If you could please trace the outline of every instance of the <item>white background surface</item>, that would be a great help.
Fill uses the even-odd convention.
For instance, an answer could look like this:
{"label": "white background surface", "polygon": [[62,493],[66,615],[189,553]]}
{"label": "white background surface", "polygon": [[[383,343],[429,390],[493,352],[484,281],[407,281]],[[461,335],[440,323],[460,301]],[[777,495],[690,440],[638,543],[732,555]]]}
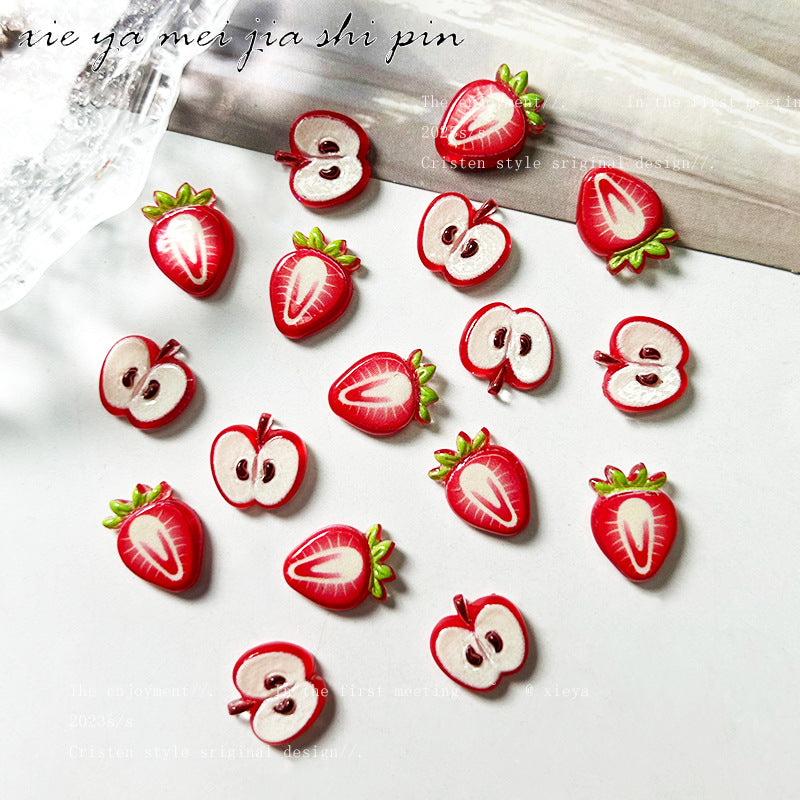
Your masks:
{"label": "white background surface", "polygon": [[[15,307],[0,314],[0,424],[3,496],[3,743],[0,759],[9,797],[294,797],[318,791],[329,796],[523,796],[589,798],[792,796],[796,789],[798,617],[797,425],[798,278],[787,273],[676,248],[632,282],[613,278],[581,242],[573,225],[517,213],[501,213],[515,242],[511,261],[476,290],[459,291],[423,268],[416,254],[416,229],[432,193],[374,182],[358,202],[324,214],[302,208],[288,193],[288,171],[260,154],[168,134],[157,155],[147,190],[135,207],[94,230]],[[600,553],[588,527],[594,496],[586,481],[612,463],[626,470],[642,459],[651,471],[665,470],[680,520],[680,537],[662,573],[646,587],[628,583]],[[101,526],[109,500],[166,479],[204,521],[209,552],[200,585],[185,596],[170,595],[136,578],[120,563],[112,533]],[[246,648],[281,638],[313,651],[334,698],[294,755],[260,744],[243,718],[228,717],[233,662]],[[147,249],[148,224],[137,210],[157,187],[174,193],[182,181],[213,187],[237,234],[237,259],[221,291],[206,301],[186,296],[154,267]],[[425,476],[436,448],[453,447],[459,429],[473,435],[482,425],[524,461],[536,501],[535,523],[513,541],[482,534],[452,515],[441,488]],[[515,601],[529,624],[536,646],[527,668],[495,696],[475,696],[451,683],[430,658],[427,638],[458,592],[472,599],[493,591]],[[370,601],[349,614],[326,611],[287,588],[280,569],[287,553],[318,528],[340,522],[361,528],[379,521],[398,547],[390,562],[400,575],[385,606]],[[268,306],[267,275],[291,246],[291,233],[318,224],[329,239],[343,237],[362,262],[351,309],[332,329],[295,343],[276,332]],[[652,314],[678,327],[691,346],[690,389],[679,403],[655,415],[633,418],[618,412],[601,394],[603,370],[591,360],[621,318]],[[150,435],[105,412],[96,393],[100,364],[115,340],[132,333],[180,341],[201,386],[191,407],[174,425]],[[358,357],[382,348],[406,355],[418,346],[437,367],[432,423],[383,440],[358,432],[333,415],[326,401],[328,385]],[[207,459],[216,432],[236,423],[255,425],[264,411],[304,438],[312,456],[300,494],[280,512],[240,512],[225,503],[214,486]],[[549,324],[556,346],[555,372],[541,390],[493,396],[460,365],[457,344],[465,322],[480,305],[496,300],[537,309]]]}

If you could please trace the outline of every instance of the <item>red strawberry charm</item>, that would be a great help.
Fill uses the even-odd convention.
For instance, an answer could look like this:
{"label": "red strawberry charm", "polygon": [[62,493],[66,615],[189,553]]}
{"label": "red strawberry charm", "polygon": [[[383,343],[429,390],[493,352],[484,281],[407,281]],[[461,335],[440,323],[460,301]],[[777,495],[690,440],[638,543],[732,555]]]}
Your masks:
{"label": "red strawberry charm", "polygon": [[369,139],[361,126],[349,117],[332,111],[318,110],[304,113],[294,121],[290,133],[291,152],[275,151],[275,160],[291,166],[290,188],[296,199],[308,207],[316,208],[329,207],[352,199],[364,189],[371,175],[371,169],[366,157],[370,146]]}
{"label": "red strawberry charm", "polygon": [[499,208],[493,200],[488,200],[476,211],[469,200],[461,194],[453,192],[439,195],[428,207],[422,219],[418,234],[418,253],[424,265],[434,272],[441,272],[447,281],[456,286],[472,286],[485,280],[496,272],[507,261],[513,243],[507,229],[489,217]]}
{"label": "red strawberry charm", "polygon": [[174,197],[162,191],[154,192],[155,206],[142,207],[142,212],[154,224],[150,232],[149,245],[151,254],[156,264],[165,275],[183,290],[196,297],[205,297],[215,292],[220,285],[231,263],[234,245],[233,233],[227,218],[214,205],[216,197],[210,187],[196,193],[189,183],[183,183]]}
{"label": "red strawberry charm", "polygon": [[180,415],[195,394],[195,377],[187,365],[175,357],[181,348],[180,343],[173,339],[168,340],[161,349],[154,341],[142,336],[130,335],[116,342],[107,354],[101,369],[99,388],[101,402],[108,412],[116,416],[123,416],[137,428],[150,429],[166,425]]}
{"label": "red strawberry charm", "polygon": [[142,579],[169,591],[180,592],[190,588],[196,581],[200,573],[204,543],[203,529],[198,515],[186,504],[173,497],[173,489],[165,482],[161,482],[154,488],[141,484],[136,485],[130,501],[114,500],[109,504],[114,515],[103,520],[104,527],[120,530],[117,540],[118,552],[125,566]]}
{"label": "red strawberry charm", "polygon": [[580,189],[577,210],[577,226],[580,237],[592,252],[607,259],[607,269],[614,275],[626,267],[636,273],[641,272],[647,258],[664,259],[670,257],[665,243],[677,239],[677,233],[669,228],[663,228],[663,206],[658,196],[650,186],[632,175],[611,167],[601,167],[590,170],[584,177]]}
{"label": "red strawberry charm", "polygon": [[454,512],[471,525],[481,530],[505,536],[515,535],[526,527],[530,518],[529,484],[524,467],[510,450],[490,443],[490,432],[484,427],[472,440],[463,432],[458,434],[456,451],[443,449],[435,452],[434,456],[439,466],[428,471],[429,477],[444,484],[447,500]]}
{"label": "red strawberry charm", "polygon": [[448,162],[463,168],[478,169],[494,167],[504,160],[512,158],[520,152],[529,134],[539,134],[546,126],[538,112],[544,102],[542,97],[533,93],[527,93],[528,73],[524,71],[512,76],[509,67],[503,63],[498,70],[495,80],[478,80],[465,85],[453,98],[441,121],[435,143],[439,155]]}
{"label": "red strawberry charm", "polygon": [[614,466],[606,466],[605,481],[593,477],[589,483],[598,495],[591,514],[591,527],[596,541],[603,553],[623,575],[633,581],[644,581],[656,574],[666,558],[675,540],[677,529],[677,516],[672,500],[661,490],[668,477],[662,472],[649,476],[646,467],[640,463],[633,467],[628,476]]}
{"label": "red strawberry charm", "polygon": [[328,398],[331,409],[347,422],[363,431],[375,435],[389,435],[398,432],[414,419],[424,424],[432,421],[428,406],[438,400],[438,394],[426,385],[435,371],[435,365],[422,363],[422,350],[416,349],[406,360],[390,352],[378,352],[364,357],[347,369],[330,387]]}
{"label": "red strawberry charm", "polygon": [[638,316],[627,318],[618,323],[612,334],[608,355],[598,350],[594,355],[594,360],[607,369],[603,383],[603,393],[615,407],[625,412],[636,413],[660,409],[678,400],[683,394],[688,384],[688,379],[685,369],[689,356],[689,348],[683,336],[672,326],[651,317]]}
{"label": "red strawberry charm", "polygon": [[342,239],[327,243],[319,227],[314,227],[308,237],[299,232],[293,233],[293,241],[298,249],[286,255],[278,262],[271,275],[269,290],[273,318],[279,331],[288,338],[297,339],[313,334],[333,323],[345,312],[353,293],[353,283],[351,273],[360,267],[360,259],[348,253],[346,242]]}
{"label": "red strawberry charm", "polygon": [[381,538],[382,526],[376,523],[364,534],[350,526],[338,525],[325,528],[306,540],[287,557],[283,570],[286,581],[293,589],[314,602],[329,609],[344,610],[358,606],[369,594],[381,602],[388,596],[382,582],[394,580],[396,576],[392,568],[383,563],[395,547],[391,540]]}

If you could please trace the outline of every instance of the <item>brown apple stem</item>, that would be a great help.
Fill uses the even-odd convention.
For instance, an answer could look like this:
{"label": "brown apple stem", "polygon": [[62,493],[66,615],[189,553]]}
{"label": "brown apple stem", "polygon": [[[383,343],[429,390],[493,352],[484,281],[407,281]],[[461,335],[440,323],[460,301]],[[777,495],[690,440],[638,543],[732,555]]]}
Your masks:
{"label": "brown apple stem", "polygon": [[613,357],[598,350],[599,351],[595,351],[593,358],[597,363],[602,365],[609,366],[619,364],[623,362]]}
{"label": "brown apple stem", "polygon": [[466,624],[471,626],[471,620],[467,609],[467,605],[463,595],[458,595],[453,598],[454,605],[459,616]]}
{"label": "brown apple stem", "polygon": [[487,218],[497,210],[498,206],[496,202],[492,199],[490,199],[483,203],[475,214],[473,222],[475,225]]}
{"label": "brown apple stem", "polygon": [[239,699],[229,702],[227,707],[229,715],[237,715],[250,710],[257,702],[256,700],[252,699],[239,698]]}
{"label": "brown apple stem", "polygon": [[268,413],[262,413],[260,417],[257,429],[257,439],[259,446],[263,445],[266,439],[271,426],[272,415]]}
{"label": "brown apple stem", "polygon": [[498,371],[493,378],[488,388],[488,392],[493,395],[497,395],[502,387],[504,382],[507,365],[507,360],[504,360]]}
{"label": "brown apple stem", "polygon": [[308,162],[305,158],[292,153],[279,150],[275,152],[274,157],[276,161],[292,165],[301,166]]}
{"label": "brown apple stem", "polygon": [[175,355],[180,350],[181,346],[177,340],[173,339],[169,339],[160,350],[156,358],[156,362],[159,362],[168,357]]}

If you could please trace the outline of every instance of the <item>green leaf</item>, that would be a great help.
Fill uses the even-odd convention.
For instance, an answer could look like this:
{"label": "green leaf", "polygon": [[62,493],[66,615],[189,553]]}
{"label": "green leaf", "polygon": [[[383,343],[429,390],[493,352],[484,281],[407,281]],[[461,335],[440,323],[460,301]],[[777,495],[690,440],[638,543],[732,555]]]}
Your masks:
{"label": "green leaf", "polygon": [[639,271],[642,267],[644,256],[643,250],[635,250],[628,255],[628,260],[631,266],[635,271]]}
{"label": "green leaf", "polygon": [[292,236],[292,240],[296,247],[305,248],[303,247],[308,247],[308,239],[304,235],[304,234],[298,231],[295,231]]}
{"label": "green leaf", "polygon": [[156,190],[154,193],[154,197],[159,207],[162,211],[172,209],[175,207],[175,198],[165,192]]}
{"label": "green leaf", "polygon": [[122,517],[132,512],[133,510],[133,504],[124,502],[117,500],[112,500],[109,504],[110,509],[118,516]]}
{"label": "green leaf", "polygon": [[162,209],[155,206],[144,206],[141,210],[146,217],[151,220],[155,220],[159,218],[163,213]]}
{"label": "green leaf", "polygon": [[666,254],[668,252],[666,248],[663,243],[657,240],[653,240],[644,245],[644,250],[651,255],[658,256]]}
{"label": "green leaf", "polygon": [[459,434],[457,438],[457,451],[458,455],[462,457],[468,454],[470,450],[470,442],[468,438],[461,434]]}
{"label": "green leaf", "polygon": [[370,527],[366,533],[367,541],[371,549],[377,540],[378,541],[379,536],[382,529],[380,524],[377,524]]}
{"label": "green leaf", "polygon": [[619,488],[627,487],[628,483],[625,474],[617,468],[609,466],[606,471],[606,477],[611,485],[615,487],[621,487]]}
{"label": "green leaf", "polygon": [[526,110],[525,114],[528,121],[532,126],[544,128],[545,127],[545,123],[542,117],[537,113],[531,110]]}
{"label": "green leaf", "polygon": [[420,390],[420,399],[422,404],[425,405],[435,402],[439,399],[437,393],[433,390],[426,386],[422,386]]}
{"label": "green leaf", "polygon": [[509,85],[517,95],[521,95],[527,87],[528,81],[528,72],[524,70],[515,75],[509,82]]}
{"label": "green leaf", "polygon": [[508,84],[511,78],[511,74],[510,69],[507,64],[502,64],[499,68],[497,74],[498,79],[507,84]]}
{"label": "green leaf", "polygon": [[416,349],[410,355],[409,359],[412,365],[417,369],[420,367],[422,357],[422,353],[421,349]]}
{"label": "green leaf", "polygon": [[379,580],[374,580],[374,578],[371,582],[370,589],[371,594],[377,599],[382,600],[386,593],[385,589]]}
{"label": "green leaf", "polygon": [[675,231],[671,229],[667,228],[663,228],[655,235],[659,240],[670,239],[675,238],[677,235]]}
{"label": "green leaf", "polygon": [[647,482],[648,476],[646,468],[642,467],[637,474],[636,477],[630,484],[633,487],[637,487],[637,488],[645,486]]}
{"label": "green leaf", "polygon": [[193,196],[191,200],[191,205],[208,205],[214,199],[214,194],[212,190],[208,188]]}
{"label": "green leaf", "polygon": [[659,489],[664,486],[667,480],[666,474],[664,474],[655,476],[655,478],[650,480],[649,484],[650,488],[655,489]]}
{"label": "green leaf", "polygon": [[371,548],[373,561],[379,561],[383,560],[393,547],[393,543],[389,540],[385,540],[383,541],[377,541]]}
{"label": "green leaf", "polygon": [[191,204],[193,199],[193,192],[191,187],[188,183],[184,183],[180,186],[176,196],[176,206],[187,206]]}
{"label": "green leaf", "polygon": [[435,372],[436,368],[435,365],[421,365],[423,366],[418,366],[416,371],[419,381],[420,385],[425,384],[432,376]]}
{"label": "green leaf", "polygon": [[121,524],[122,520],[120,517],[115,516],[106,518],[102,522],[103,526],[112,529],[117,527]]}
{"label": "green leaf", "polygon": [[424,405],[420,404],[418,411],[418,417],[426,424],[431,422],[431,415],[429,409]]}
{"label": "green leaf", "polygon": [[325,245],[325,241],[321,231],[318,227],[314,227],[312,230],[308,239],[309,244],[313,249],[322,250]]}
{"label": "green leaf", "polygon": [[472,442],[471,451],[472,453],[483,447],[487,440],[487,435],[482,429],[474,438]]}
{"label": "green leaf", "polygon": [[440,464],[451,468],[460,462],[460,457],[450,451],[437,451],[434,453],[434,457]]}
{"label": "green leaf", "polygon": [[544,103],[544,98],[536,93],[528,93],[520,95],[520,100],[523,106],[527,109],[529,108],[534,111],[538,111]]}
{"label": "green leaf", "polygon": [[350,254],[342,254],[335,257],[336,261],[343,266],[348,266],[359,260],[358,257]]}
{"label": "green leaf", "polygon": [[431,479],[436,480],[442,480],[447,477],[451,471],[451,467],[445,466],[440,466],[442,467],[432,469],[428,471],[428,475]]}
{"label": "green leaf", "polygon": [[160,483],[150,491],[146,496],[146,502],[148,503],[152,502],[158,498],[161,494],[163,489],[163,484]]}
{"label": "green leaf", "polygon": [[610,272],[615,273],[619,271],[623,267],[626,260],[626,255],[617,255],[608,260],[608,268]]}
{"label": "green leaf", "polygon": [[376,566],[373,574],[376,580],[380,581],[385,580],[393,576],[394,574],[393,570],[388,565],[380,564]]}

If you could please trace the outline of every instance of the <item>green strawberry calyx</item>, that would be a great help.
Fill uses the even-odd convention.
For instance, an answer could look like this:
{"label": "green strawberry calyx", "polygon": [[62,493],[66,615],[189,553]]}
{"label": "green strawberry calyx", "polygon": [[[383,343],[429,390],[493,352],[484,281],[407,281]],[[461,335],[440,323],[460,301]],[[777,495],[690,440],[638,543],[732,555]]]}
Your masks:
{"label": "green strawberry calyx", "polygon": [[444,449],[438,450],[433,454],[439,466],[429,470],[428,475],[432,480],[445,481],[455,467],[460,463],[489,444],[491,434],[484,426],[472,440],[463,431],[458,434],[456,442],[456,450]]}
{"label": "green strawberry calyx", "polygon": [[436,368],[434,364],[422,364],[422,349],[416,349],[409,356],[408,360],[414,369],[419,385],[420,390],[419,399],[419,405],[416,414],[416,418],[422,423],[427,424],[431,422],[431,415],[428,406],[439,399],[438,394],[432,389],[426,385],[435,372]]}
{"label": "green strawberry calyx", "polygon": [[172,488],[165,482],[161,482],[153,488],[143,484],[137,484],[132,493],[131,501],[119,500],[113,500],[108,504],[114,515],[103,519],[102,523],[106,528],[114,529],[120,526],[127,516],[144,507],[153,503],[157,500],[166,500],[172,496]]}
{"label": "green strawberry calyx", "polygon": [[626,491],[660,491],[666,482],[667,477],[665,472],[659,472],[648,476],[648,470],[642,462],[633,467],[627,476],[619,469],[610,465],[605,468],[605,480],[593,477],[589,482],[591,487],[601,496],[607,496]]}
{"label": "green strawberry calyx", "polygon": [[394,580],[396,576],[392,568],[384,563],[394,549],[394,543],[388,538],[382,539],[382,528],[381,524],[375,524],[368,529],[366,536],[370,552],[371,566],[369,582],[369,592],[377,599],[382,601],[386,599],[387,595],[383,582]]}
{"label": "green strawberry calyx", "polygon": [[206,206],[213,207],[216,200],[216,196],[212,189],[208,188],[197,193],[189,183],[183,183],[174,196],[162,191],[155,191],[153,196],[156,202],[155,206],[146,206],[141,209],[143,214],[150,220],[154,222],[173,210],[197,206]]}
{"label": "green strawberry calyx", "polygon": [[356,271],[362,263],[358,257],[348,254],[346,241],[342,239],[327,242],[319,227],[314,227],[308,237],[298,231],[294,232],[292,239],[296,247],[315,250],[332,259],[348,271]]}
{"label": "green strawberry calyx", "polygon": [[636,273],[640,273],[643,268],[648,255],[657,258],[669,258],[669,251],[663,242],[670,242],[677,238],[678,234],[670,228],[661,228],[642,242],[613,254],[608,258],[607,265],[608,270],[614,275],[627,266],[631,270]]}
{"label": "green strawberry calyx", "polygon": [[527,119],[528,133],[539,134],[545,127],[545,122],[538,113],[545,99],[536,93],[526,93],[528,82],[528,72],[524,70],[512,76],[509,66],[502,63],[496,74],[496,80],[508,86],[518,98]]}

